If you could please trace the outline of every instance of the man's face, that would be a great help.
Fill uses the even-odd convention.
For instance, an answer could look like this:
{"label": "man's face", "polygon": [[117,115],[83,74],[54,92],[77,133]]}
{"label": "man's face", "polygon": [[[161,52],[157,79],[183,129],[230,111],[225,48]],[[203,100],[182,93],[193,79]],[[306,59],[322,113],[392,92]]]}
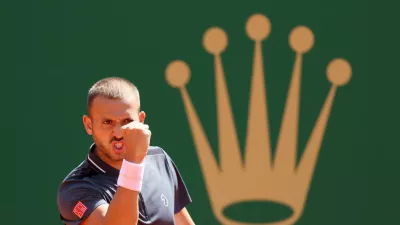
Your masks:
{"label": "man's face", "polygon": [[88,116],[84,116],[84,121],[85,127],[89,135],[92,135],[99,157],[111,165],[118,165],[124,159],[125,153],[125,147],[121,127],[133,121],[139,121],[143,123],[145,116],[144,112],[139,112],[138,105],[134,97],[123,99],[109,99],[104,97],[98,96],[93,101],[90,111],[90,119]]}

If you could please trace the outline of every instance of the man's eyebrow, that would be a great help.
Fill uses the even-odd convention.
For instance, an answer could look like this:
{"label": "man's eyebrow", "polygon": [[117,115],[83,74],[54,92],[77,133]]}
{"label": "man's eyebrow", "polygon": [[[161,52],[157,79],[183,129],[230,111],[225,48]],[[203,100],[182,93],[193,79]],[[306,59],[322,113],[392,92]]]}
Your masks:
{"label": "man's eyebrow", "polygon": [[115,120],[117,121],[126,120],[126,119],[131,120],[135,120],[130,116],[125,116],[119,119],[112,118],[108,116],[104,116],[103,115],[102,120],[112,120],[116,121]]}

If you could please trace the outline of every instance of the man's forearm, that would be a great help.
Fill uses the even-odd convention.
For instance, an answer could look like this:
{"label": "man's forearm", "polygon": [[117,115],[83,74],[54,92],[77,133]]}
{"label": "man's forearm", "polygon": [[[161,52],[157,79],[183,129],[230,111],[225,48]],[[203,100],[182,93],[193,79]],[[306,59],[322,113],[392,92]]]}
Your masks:
{"label": "man's forearm", "polygon": [[149,126],[137,121],[134,121],[121,127],[123,129],[122,134],[124,140],[123,145],[126,147],[125,158],[122,163],[117,183],[119,187],[116,192],[112,201],[111,201],[103,221],[104,221],[103,225],[137,225],[139,216],[138,207],[138,197],[142,184],[144,172],[144,166],[143,161],[148,151],[151,133],[148,129]]}
{"label": "man's forearm", "polygon": [[138,210],[138,198],[139,192],[130,190],[123,187],[119,187],[116,192],[113,199],[110,203],[108,210],[105,216],[103,225],[137,225],[139,215]]}

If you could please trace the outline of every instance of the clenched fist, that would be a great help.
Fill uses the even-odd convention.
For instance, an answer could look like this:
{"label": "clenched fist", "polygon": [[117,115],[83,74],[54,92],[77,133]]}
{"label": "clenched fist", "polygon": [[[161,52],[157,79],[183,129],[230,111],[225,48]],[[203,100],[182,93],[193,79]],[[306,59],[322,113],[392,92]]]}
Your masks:
{"label": "clenched fist", "polygon": [[138,164],[142,163],[147,153],[150,142],[151,132],[148,125],[135,121],[127,124],[122,127],[122,135],[124,140],[125,150],[125,160],[130,161],[128,162],[138,163]]}

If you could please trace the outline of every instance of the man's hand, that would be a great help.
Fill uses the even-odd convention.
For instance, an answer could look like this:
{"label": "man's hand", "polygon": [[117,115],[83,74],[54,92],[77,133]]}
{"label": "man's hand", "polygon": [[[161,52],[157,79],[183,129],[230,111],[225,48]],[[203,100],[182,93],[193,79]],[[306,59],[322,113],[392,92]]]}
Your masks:
{"label": "man's hand", "polygon": [[151,133],[148,125],[135,121],[134,121],[122,127],[122,135],[124,139],[124,144],[126,149],[125,156],[125,160],[135,163],[139,164],[143,162],[144,158],[147,154],[148,148],[150,143]]}

